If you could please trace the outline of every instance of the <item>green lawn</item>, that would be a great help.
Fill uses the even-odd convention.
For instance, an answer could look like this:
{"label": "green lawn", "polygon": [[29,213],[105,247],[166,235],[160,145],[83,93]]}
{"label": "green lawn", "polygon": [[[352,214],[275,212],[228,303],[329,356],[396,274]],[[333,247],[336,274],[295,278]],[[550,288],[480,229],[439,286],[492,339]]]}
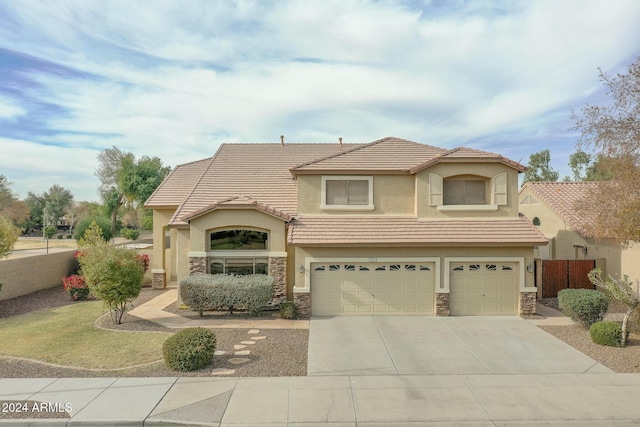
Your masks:
{"label": "green lawn", "polygon": [[120,368],[148,363],[162,359],[162,344],[170,334],[157,332],[119,332],[102,330],[94,326],[94,321],[105,312],[101,301],[69,305],[54,309],[46,310],[0,320],[0,342],[5,343],[0,348],[0,355],[32,359],[67,366],[104,369]]}

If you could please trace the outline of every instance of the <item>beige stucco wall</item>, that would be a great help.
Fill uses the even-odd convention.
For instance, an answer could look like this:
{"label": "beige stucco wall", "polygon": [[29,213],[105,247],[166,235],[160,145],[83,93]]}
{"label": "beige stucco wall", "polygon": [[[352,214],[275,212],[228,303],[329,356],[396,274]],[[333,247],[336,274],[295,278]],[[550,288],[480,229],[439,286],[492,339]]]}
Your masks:
{"label": "beige stucco wall", "polygon": [[[534,255],[538,258],[564,260],[604,260],[604,274],[620,275],[622,270],[621,256],[622,252],[619,246],[609,244],[605,241],[586,239],[579,233],[571,228],[569,224],[549,206],[541,200],[534,204],[520,204],[519,209],[531,222],[537,217],[540,221],[539,229],[550,241],[548,250],[542,248],[535,250]],[[526,197],[531,195],[529,189],[524,189],[519,196],[519,201],[523,201]],[[587,246],[586,255],[581,248],[575,246]]]}
{"label": "beige stucco wall", "polygon": [[[501,163],[451,163],[447,162],[434,165],[416,174],[416,204],[418,217],[451,218],[479,218],[502,217],[518,217],[518,171]],[[430,173],[436,174],[444,178],[461,175],[471,175],[484,177],[489,180],[486,190],[486,197],[490,200],[493,191],[491,179],[502,173],[507,173],[507,205],[499,206],[497,211],[439,211],[436,206],[429,206],[429,196],[430,192],[429,177]]]}
{"label": "beige stucco wall", "polygon": [[[358,211],[354,214],[371,215],[369,214],[382,215],[386,214],[395,215],[414,215],[415,211],[415,189],[414,185],[415,179],[413,175],[378,175],[373,177],[373,197],[374,211]],[[322,192],[321,175],[300,175],[297,177],[298,183],[298,213],[302,215],[306,214],[317,215],[345,215],[344,211],[321,210]]]}
{"label": "beige stucco wall", "polygon": [[[446,257],[525,257],[525,266],[534,262],[533,251],[532,247],[516,247],[500,248],[478,247],[436,247],[414,248],[407,247],[401,248],[351,248],[295,247],[295,265],[305,265],[305,257],[322,258],[352,257],[357,258],[375,258],[394,257],[398,258],[415,257],[440,257],[441,272],[440,283],[444,283],[445,273],[444,269]],[[294,286],[300,288],[305,288],[305,273],[300,271],[296,267]],[[525,272],[525,283],[527,287],[534,287],[534,274]]]}
{"label": "beige stucco wall", "polygon": [[[171,254],[169,251],[165,251],[164,238],[164,227],[168,225],[169,221],[175,212],[175,209],[153,209],[153,240],[154,244],[153,249],[153,255],[151,258],[150,269],[165,269],[167,280],[171,280],[172,269],[171,266]],[[172,236],[172,242],[174,241]]]}
{"label": "beige stucco wall", "polygon": [[190,222],[191,229],[190,252],[205,252],[209,251],[209,241],[208,232],[213,229],[222,228],[255,228],[269,231],[268,250],[271,252],[286,252],[286,246],[285,221],[260,211],[252,209],[217,209],[208,214],[194,219]]}
{"label": "beige stucco wall", "polygon": [[623,250],[621,256],[621,274],[628,275],[630,280],[635,281],[633,282],[640,280],[640,243],[636,243],[636,244],[627,249]]}
{"label": "beige stucco wall", "polygon": [[74,263],[74,250],[31,256],[12,259],[0,260],[0,283],[4,283],[0,295],[0,300],[5,300],[24,295],[40,290],[62,285],[62,278],[68,275]]}

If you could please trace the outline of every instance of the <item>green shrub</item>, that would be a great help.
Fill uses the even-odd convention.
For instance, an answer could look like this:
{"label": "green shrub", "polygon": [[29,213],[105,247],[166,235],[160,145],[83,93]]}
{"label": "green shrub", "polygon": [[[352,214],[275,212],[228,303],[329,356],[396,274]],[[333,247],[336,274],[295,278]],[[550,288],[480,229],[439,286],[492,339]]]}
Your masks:
{"label": "green shrub", "polygon": [[594,343],[601,345],[622,347],[622,329],[620,324],[616,322],[605,321],[601,321],[593,324],[589,329],[591,337]]}
{"label": "green shrub", "polygon": [[74,230],[74,238],[79,241],[84,235],[86,231],[94,220],[99,227],[100,227],[102,235],[105,241],[109,241],[113,237],[111,233],[111,223],[109,219],[104,217],[87,217],[89,218],[84,218],[79,221]]}
{"label": "green shrub", "polygon": [[280,306],[280,312],[281,318],[286,319],[297,319],[298,315],[297,307],[295,303],[291,301],[283,302]]}
{"label": "green shrub", "polygon": [[110,308],[113,322],[119,324],[126,309],[126,305],[139,295],[142,287],[144,274],[143,267],[137,258],[137,252],[125,248],[103,245],[88,248],[82,251],[82,256],[78,257],[82,272],[91,291]]}
{"label": "green shrub", "polygon": [[120,236],[127,239],[132,240],[136,240],[139,238],[140,234],[140,230],[128,228],[122,228],[120,231]]}
{"label": "green shrub", "polygon": [[233,313],[234,310],[245,309],[255,316],[260,315],[264,306],[271,301],[275,279],[269,276],[260,274],[254,275],[200,274],[187,277],[180,282],[180,294],[183,301],[191,310],[199,312],[202,317],[204,310],[225,309]]}
{"label": "green shrub", "polygon": [[65,237],[61,234],[59,234],[55,237],[57,237],[57,239],[62,239]]}
{"label": "green shrub", "polygon": [[605,294],[596,290],[584,289],[562,289],[558,294],[558,303],[560,310],[572,319],[582,325],[583,327],[588,328],[593,324],[603,319],[607,311],[609,302]]}
{"label": "green shrub", "polygon": [[211,331],[204,328],[186,328],[169,337],[163,344],[163,354],[166,365],[171,368],[177,371],[193,371],[203,368],[212,363],[216,346],[216,335]]}

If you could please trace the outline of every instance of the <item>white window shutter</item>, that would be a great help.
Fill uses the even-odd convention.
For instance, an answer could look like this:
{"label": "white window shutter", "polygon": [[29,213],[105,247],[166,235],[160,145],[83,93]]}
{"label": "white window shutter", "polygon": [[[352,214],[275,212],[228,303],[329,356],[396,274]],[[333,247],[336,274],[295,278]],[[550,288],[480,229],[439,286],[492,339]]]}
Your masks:
{"label": "white window shutter", "polygon": [[507,205],[507,173],[501,173],[503,174],[496,175],[493,180],[494,203],[499,206],[502,205]]}
{"label": "white window shutter", "polygon": [[439,206],[443,204],[443,181],[442,177],[436,174],[430,173],[429,178],[430,193],[429,200],[430,206]]}

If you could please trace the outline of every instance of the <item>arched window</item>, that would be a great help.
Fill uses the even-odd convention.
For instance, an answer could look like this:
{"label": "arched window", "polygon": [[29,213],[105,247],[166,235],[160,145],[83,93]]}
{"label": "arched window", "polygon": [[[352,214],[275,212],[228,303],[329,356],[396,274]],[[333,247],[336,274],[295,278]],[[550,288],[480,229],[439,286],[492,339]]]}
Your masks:
{"label": "arched window", "polygon": [[234,229],[228,230],[214,231],[210,233],[210,250],[267,250],[268,234],[269,233],[260,231],[247,229]]}

